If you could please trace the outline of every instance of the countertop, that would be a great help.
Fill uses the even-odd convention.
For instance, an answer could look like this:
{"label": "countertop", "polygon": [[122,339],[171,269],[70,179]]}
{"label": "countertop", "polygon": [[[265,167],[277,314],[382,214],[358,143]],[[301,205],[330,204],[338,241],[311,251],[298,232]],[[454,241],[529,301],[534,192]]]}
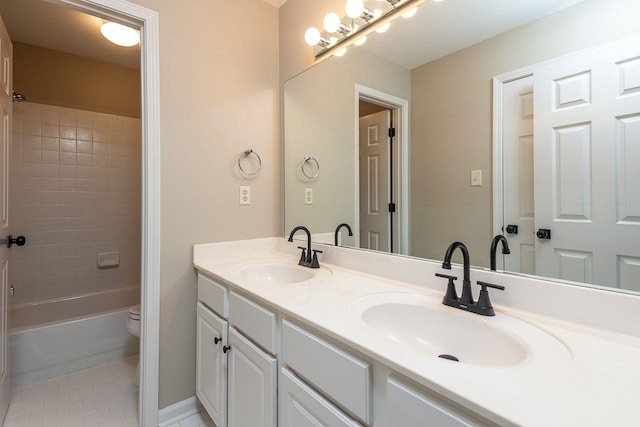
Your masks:
{"label": "countertop", "polygon": [[[372,293],[405,292],[441,299],[447,282],[425,277],[426,286],[395,280],[343,267],[321,259],[321,276],[311,281],[288,284],[258,283],[244,279],[238,272],[240,266],[258,262],[279,262],[296,264],[298,259],[296,247],[299,242],[289,244],[281,237],[233,242],[194,245],[194,265],[197,269],[322,332],[489,420],[501,425],[544,426],[638,426],[637,395],[640,386],[640,338],[494,304],[497,316],[508,315],[550,334],[565,348],[554,361],[541,348],[536,359],[505,366],[481,366],[457,363],[408,351],[400,351],[353,315],[353,301]],[[388,265],[392,270],[394,262],[392,258]],[[482,320],[492,322],[491,317]],[[603,311],[611,308],[599,307]]]}

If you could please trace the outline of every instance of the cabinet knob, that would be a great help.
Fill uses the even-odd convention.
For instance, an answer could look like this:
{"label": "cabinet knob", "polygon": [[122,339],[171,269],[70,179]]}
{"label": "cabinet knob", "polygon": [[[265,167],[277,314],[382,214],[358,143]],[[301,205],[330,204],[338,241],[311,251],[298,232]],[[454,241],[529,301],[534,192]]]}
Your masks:
{"label": "cabinet knob", "polygon": [[218,344],[222,339],[219,337],[215,337],[214,340],[214,344]]}
{"label": "cabinet knob", "polygon": [[223,346],[223,353],[227,353],[231,348],[231,346]]}

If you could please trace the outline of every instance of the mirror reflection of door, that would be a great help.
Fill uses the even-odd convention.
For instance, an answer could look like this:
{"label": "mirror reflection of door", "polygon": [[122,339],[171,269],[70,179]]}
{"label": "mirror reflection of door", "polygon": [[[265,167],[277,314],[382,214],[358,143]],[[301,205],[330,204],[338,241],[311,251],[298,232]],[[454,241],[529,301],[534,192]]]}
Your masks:
{"label": "mirror reflection of door", "polygon": [[359,171],[360,223],[360,247],[380,251],[393,252],[390,204],[392,201],[390,191],[392,187],[390,144],[389,130],[391,126],[391,113],[388,109],[360,117],[359,132]]}
{"label": "mirror reflection of door", "polygon": [[535,274],[535,226],[533,172],[533,76],[523,78],[506,83],[503,89],[503,104],[504,110],[503,133],[504,142],[503,151],[503,162],[504,178],[503,182],[504,202],[504,229],[503,234],[508,238],[511,254],[504,259],[504,270]]}
{"label": "mirror reflection of door", "polygon": [[[566,56],[558,60],[535,67],[530,77],[507,83],[504,89],[504,225],[519,224],[519,235],[508,235],[514,251],[505,261],[509,270],[586,283],[596,283],[623,289],[640,291],[640,191],[640,173],[636,166],[640,161],[640,89],[637,78],[640,72],[640,44],[636,38]],[[551,239],[537,237],[533,234],[540,229],[551,229]],[[510,192],[516,184],[524,195],[517,198],[510,197]],[[533,93],[533,110],[530,106],[529,93]]]}
{"label": "mirror reflection of door", "polygon": [[[0,127],[0,190],[2,194],[0,198],[0,236],[5,238],[10,234],[8,214],[9,210],[8,201],[8,160],[10,137],[10,124],[12,120],[12,44],[7,31],[0,17]],[[11,399],[8,351],[8,319],[9,257],[7,245],[0,245],[0,420],[4,419]]]}

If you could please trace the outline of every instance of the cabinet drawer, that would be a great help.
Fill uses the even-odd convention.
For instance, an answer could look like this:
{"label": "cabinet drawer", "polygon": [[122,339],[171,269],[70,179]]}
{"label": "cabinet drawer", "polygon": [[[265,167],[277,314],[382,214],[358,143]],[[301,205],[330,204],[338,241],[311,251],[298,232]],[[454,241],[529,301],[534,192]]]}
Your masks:
{"label": "cabinet drawer", "polygon": [[272,354],[276,354],[276,315],[270,311],[232,291],[229,298],[229,322],[249,338]]}
{"label": "cabinet drawer", "polygon": [[290,322],[283,321],[282,336],[282,361],[296,373],[302,377],[314,387],[329,397],[356,417],[367,424],[371,424],[372,418],[372,386],[371,381],[372,369],[371,365],[348,354]]}
{"label": "cabinet drawer", "polygon": [[228,318],[228,311],[227,292],[225,287],[220,285],[211,279],[199,273],[198,276],[198,299],[201,301],[212,310],[223,318]]}
{"label": "cabinet drawer", "polygon": [[278,399],[280,407],[280,427],[318,426],[337,427],[361,427],[361,425],[353,420],[313,390],[291,372],[286,369],[282,369],[280,374],[279,385],[279,394]]}
{"label": "cabinet drawer", "polygon": [[470,427],[479,424],[469,421],[463,416],[446,407],[442,404],[437,403],[419,391],[393,378],[387,378],[387,412],[390,422],[395,422],[398,420],[403,420],[403,426],[410,427],[439,426],[437,427]]}

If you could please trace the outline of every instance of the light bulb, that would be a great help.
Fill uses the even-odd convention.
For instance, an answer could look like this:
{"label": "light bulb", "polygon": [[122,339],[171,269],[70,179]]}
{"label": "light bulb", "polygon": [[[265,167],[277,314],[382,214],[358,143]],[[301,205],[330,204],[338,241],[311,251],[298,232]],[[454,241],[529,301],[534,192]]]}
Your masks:
{"label": "light bulb", "polygon": [[346,53],[347,49],[348,48],[343,48],[339,50],[333,55],[339,57],[340,57],[344,55]]}
{"label": "light bulb", "polygon": [[140,40],[140,32],[134,29],[114,22],[106,22],[101,27],[101,32],[103,36],[113,43],[121,46],[128,47],[139,44]]}
{"label": "light bulb", "polygon": [[364,44],[366,42],[367,38],[366,36],[362,36],[361,38],[357,39],[354,43],[354,45],[360,46]]}
{"label": "light bulb", "polygon": [[415,7],[402,14],[403,17],[406,18],[410,18],[414,16],[417,12],[417,7]]}
{"label": "light bulb", "polygon": [[340,21],[340,17],[335,13],[330,13],[325,16],[323,23],[324,28],[327,32],[331,33],[335,33],[340,27],[341,23]]}
{"label": "light bulb", "polygon": [[347,0],[345,6],[345,11],[348,16],[353,19],[360,17],[364,10],[364,5],[362,0]]}
{"label": "light bulb", "polygon": [[377,29],[376,28],[376,32],[381,33],[383,33],[387,31],[390,27],[391,23],[389,21],[382,26]]}
{"label": "light bulb", "polygon": [[321,35],[318,29],[314,28],[315,27],[311,27],[306,30],[305,35],[305,40],[308,45],[313,46],[317,45],[320,41],[321,39]]}

